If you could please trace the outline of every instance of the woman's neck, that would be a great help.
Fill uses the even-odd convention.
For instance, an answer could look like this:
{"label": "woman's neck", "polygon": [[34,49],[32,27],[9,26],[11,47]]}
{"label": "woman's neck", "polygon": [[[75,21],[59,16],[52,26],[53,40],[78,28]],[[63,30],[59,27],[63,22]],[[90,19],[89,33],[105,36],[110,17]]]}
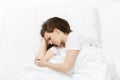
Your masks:
{"label": "woman's neck", "polygon": [[65,33],[67,34],[64,34],[63,39],[63,47],[67,46],[66,45],[66,44],[68,37],[69,33]]}

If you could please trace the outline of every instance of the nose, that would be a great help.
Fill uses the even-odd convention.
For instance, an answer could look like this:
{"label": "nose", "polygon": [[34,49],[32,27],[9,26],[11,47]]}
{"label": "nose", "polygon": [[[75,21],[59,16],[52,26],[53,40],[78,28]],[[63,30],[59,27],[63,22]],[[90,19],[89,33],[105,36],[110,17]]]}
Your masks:
{"label": "nose", "polygon": [[53,41],[49,40],[49,44],[52,44],[52,42]]}

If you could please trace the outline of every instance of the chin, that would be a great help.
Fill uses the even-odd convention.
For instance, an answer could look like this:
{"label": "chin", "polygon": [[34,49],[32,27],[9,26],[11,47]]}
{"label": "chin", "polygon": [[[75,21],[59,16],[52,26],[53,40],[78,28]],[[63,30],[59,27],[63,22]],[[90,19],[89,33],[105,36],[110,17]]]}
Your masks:
{"label": "chin", "polygon": [[56,47],[60,47],[62,45],[55,45]]}
{"label": "chin", "polygon": [[62,44],[58,45],[58,47],[65,47],[63,46],[65,45]]}
{"label": "chin", "polygon": [[60,47],[60,45],[56,45],[56,47]]}
{"label": "chin", "polygon": [[63,47],[63,43],[59,43],[61,44],[54,45],[57,47]]}

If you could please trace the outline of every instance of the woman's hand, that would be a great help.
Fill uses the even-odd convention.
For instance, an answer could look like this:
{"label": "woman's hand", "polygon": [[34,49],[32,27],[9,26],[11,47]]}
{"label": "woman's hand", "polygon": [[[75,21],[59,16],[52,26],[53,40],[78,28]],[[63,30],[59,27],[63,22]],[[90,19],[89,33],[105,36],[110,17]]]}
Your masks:
{"label": "woman's hand", "polygon": [[35,61],[37,59],[38,60],[42,60],[43,56],[39,55],[38,54],[35,58]]}
{"label": "woman's hand", "polygon": [[46,67],[46,64],[47,62],[43,60],[37,59],[35,59],[35,64],[40,67]]}
{"label": "woman's hand", "polygon": [[47,42],[43,37],[40,50],[37,54],[35,58],[36,59],[40,59],[38,60],[44,59],[42,58],[46,55],[47,49]]}

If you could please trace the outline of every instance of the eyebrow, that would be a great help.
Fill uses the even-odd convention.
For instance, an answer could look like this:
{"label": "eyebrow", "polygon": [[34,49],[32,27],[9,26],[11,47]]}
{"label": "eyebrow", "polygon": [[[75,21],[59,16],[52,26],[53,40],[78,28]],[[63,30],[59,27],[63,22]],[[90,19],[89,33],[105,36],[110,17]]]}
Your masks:
{"label": "eyebrow", "polygon": [[45,38],[45,40],[47,41],[51,38],[49,37]]}
{"label": "eyebrow", "polygon": [[47,40],[44,35],[44,38],[47,42]]}
{"label": "eyebrow", "polygon": [[47,40],[50,40],[50,38],[49,36]]}

